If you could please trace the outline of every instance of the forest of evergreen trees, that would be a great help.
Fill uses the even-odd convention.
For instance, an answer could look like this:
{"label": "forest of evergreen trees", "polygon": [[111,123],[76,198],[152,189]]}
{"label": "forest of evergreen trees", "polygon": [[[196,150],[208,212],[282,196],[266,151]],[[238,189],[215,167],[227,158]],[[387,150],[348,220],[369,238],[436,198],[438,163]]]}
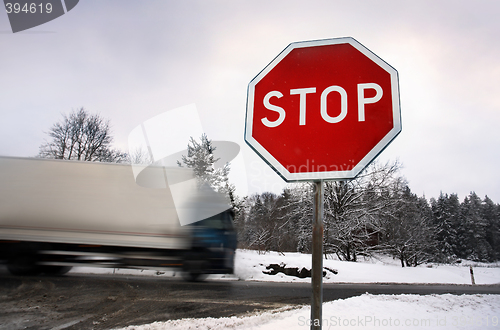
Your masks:
{"label": "forest of evergreen trees", "polygon": [[[400,260],[402,266],[415,266],[425,262],[456,263],[463,259],[487,262],[500,260],[500,206],[486,196],[483,200],[472,191],[462,202],[457,195],[441,193],[439,197],[428,200],[412,193],[406,181],[400,174],[400,164],[396,162],[384,164],[374,163],[354,180],[345,182],[333,181],[324,181],[324,252],[326,257],[336,255],[341,260],[352,261],[377,253],[389,254]],[[280,195],[268,192],[247,197],[237,204],[235,223],[238,231],[240,247],[262,251],[297,252],[310,252],[312,232],[312,183],[297,183],[289,185]]]}

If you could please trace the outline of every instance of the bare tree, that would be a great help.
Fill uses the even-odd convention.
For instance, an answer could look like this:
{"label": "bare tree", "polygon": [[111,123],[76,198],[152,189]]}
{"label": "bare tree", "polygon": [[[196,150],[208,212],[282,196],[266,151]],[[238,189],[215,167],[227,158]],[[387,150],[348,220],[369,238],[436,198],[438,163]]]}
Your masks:
{"label": "bare tree", "polygon": [[379,235],[383,230],[386,219],[390,217],[394,205],[397,201],[393,192],[400,190],[405,184],[404,180],[398,173],[400,166],[398,162],[382,164],[374,162],[355,179],[347,182],[337,181],[331,181],[325,182],[324,201],[324,254],[336,254],[341,260],[356,261],[359,255],[370,255],[373,250],[377,248]]}
{"label": "bare tree", "polygon": [[40,146],[39,157],[45,158],[75,160],[87,161],[110,162],[122,162],[127,160],[127,154],[111,147],[112,138],[109,120],[106,120],[96,114],[91,114],[81,107],[80,109],[69,114],[69,116],[63,114],[63,120],[54,124],[47,134],[48,134],[51,140]]}
{"label": "bare tree", "polygon": [[153,163],[152,157],[151,156],[148,151],[141,147],[139,147],[130,152],[127,156],[128,156],[126,162],[131,164],[138,165],[148,165]]}

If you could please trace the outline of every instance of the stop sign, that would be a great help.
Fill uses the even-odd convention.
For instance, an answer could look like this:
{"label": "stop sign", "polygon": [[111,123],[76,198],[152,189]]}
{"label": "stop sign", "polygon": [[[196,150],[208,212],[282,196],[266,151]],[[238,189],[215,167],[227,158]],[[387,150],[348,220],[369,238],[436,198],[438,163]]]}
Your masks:
{"label": "stop sign", "polygon": [[398,78],[397,71],[353,38],[330,39],[293,43],[286,48],[249,83],[248,90],[245,136],[246,142],[279,174],[287,181],[334,179],[353,179],[401,132]]}

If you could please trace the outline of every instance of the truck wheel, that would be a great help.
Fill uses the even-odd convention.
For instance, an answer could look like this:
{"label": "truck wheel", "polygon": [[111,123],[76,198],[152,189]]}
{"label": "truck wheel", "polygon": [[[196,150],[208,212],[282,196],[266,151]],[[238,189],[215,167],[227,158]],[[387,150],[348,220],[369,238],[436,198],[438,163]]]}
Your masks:
{"label": "truck wheel", "polygon": [[208,275],[206,273],[210,266],[205,255],[204,256],[203,251],[192,251],[185,256],[183,262],[183,267],[182,276],[184,280],[192,282],[197,281],[201,281],[205,280]]}
{"label": "truck wheel", "polygon": [[188,272],[184,271],[183,273],[182,271],[182,277],[185,281],[194,282],[201,282],[205,280],[208,276],[208,274],[197,272]]}
{"label": "truck wheel", "polygon": [[12,275],[21,276],[30,276],[39,275],[42,271],[41,267],[37,265],[32,257],[28,256],[22,256],[8,262],[7,268]]}
{"label": "truck wheel", "polygon": [[47,275],[53,275],[58,276],[63,275],[69,272],[72,268],[71,266],[42,266],[40,271]]}

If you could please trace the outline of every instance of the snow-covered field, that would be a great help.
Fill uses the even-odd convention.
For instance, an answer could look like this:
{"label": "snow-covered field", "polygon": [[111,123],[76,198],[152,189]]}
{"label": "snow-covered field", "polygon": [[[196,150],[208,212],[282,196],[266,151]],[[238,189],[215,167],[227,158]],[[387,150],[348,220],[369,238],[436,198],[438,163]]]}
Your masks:
{"label": "snow-covered field", "polygon": [[[365,294],[361,296],[324,303],[323,308],[323,329],[479,329],[500,329],[500,295],[430,295],[426,296],[414,295],[377,295]],[[432,283],[471,284],[469,266],[472,265],[476,284],[493,284],[500,283],[500,265],[463,262],[458,265],[445,265],[429,264],[416,267],[402,268],[398,261],[388,257],[381,256],[368,260],[361,260],[355,263],[338,261],[333,259],[323,260],[324,266],[336,272],[327,271],[324,283]],[[193,329],[256,329],[266,330],[287,329],[309,329],[310,306],[290,306],[283,309],[242,317],[194,319],[184,319],[139,326],[129,326],[126,330]],[[263,273],[269,264],[284,264],[288,267],[311,268],[311,256],[297,253],[288,253],[281,255],[275,252],[259,254],[255,251],[238,250],[236,255],[235,276],[211,276],[213,280],[274,281],[287,282],[310,282],[310,278],[301,279],[279,273],[275,275],[267,275]],[[125,270],[77,268],[72,272],[108,273],[113,271],[117,274],[138,274],[160,276],[178,276],[173,272],[164,272]]]}
{"label": "snow-covered field", "polygon": [[[457,265],[445,265],[429,264],[416,267],[401,267],[400,261],[383,255],[369,260],[362,259],[357,262],[346,262],[333,259],[323,260],[323,267],[338,271],[338,275],[326,270],[327,274],[322,281],[325,283],[435,283],[458,284],[471,284],[471,279],[469,266],[472,265],[476,284],[493,284],[500,283],[500,263],[488,264],[469,262],[463,262]],[[235,274],[241,280],[275,281],[286,282],[310,282],[310,278],[301,279],[279,273],[273,276],[264,274],[267,265],[285,263],[286,267],[311,268],[311,255],[296,253],[287,253],[283,256],[274,251],[260,256],[256,251],[238,250],[236,259]]]}

